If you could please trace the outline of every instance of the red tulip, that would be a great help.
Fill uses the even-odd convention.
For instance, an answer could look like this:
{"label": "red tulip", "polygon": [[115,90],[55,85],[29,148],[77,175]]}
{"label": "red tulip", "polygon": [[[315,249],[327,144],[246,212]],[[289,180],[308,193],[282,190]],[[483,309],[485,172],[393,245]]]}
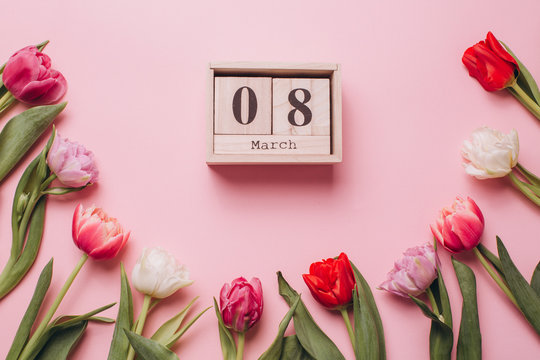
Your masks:
{"label": "red tulip", "polygon": [[231,284],[224,284],[220,293],[220,310],[224,324],[229,328],[239,333],[243,333],[257,323],[262,315],[263,307],[263,301],[262,286],[260,280],[255,277],[248,282],[245,278],[240,277],[233,280]]}
{"label": "red tulip", "polygon": [[496,91],[513,86],[519,73],[519,67],[516,61],[503,47],[490,31],[488,33],[486,39],[467,49],[464,54],[462,60],[464,64],[467,68],[470,76],[476,78],[486,91]]}
{"label": "red tulip", "polygon": [[115,257],[125,244],[130,236],[130,232],[124,232],[122,227],[115,218],[110,217],[100,208],[93,207],[83,210],[82,206],[80,203],[75,210],[73,219],[72,230],[72,234],[74,242],[79,248],[91,257],[98,260],[105,259],[109,259]]}
{"label": "red tulip", "polygon": [[312,263],[309,270],[309,274],[302,274],[303,278],[311,293],[316,300],[328,309],[335,310],[341,309],[346,307],[351,303],[353,291],[355,285],[355,281],[353,271],[347,256],[345,253],[341,253],[337,259],[330,258],[319,262]]}

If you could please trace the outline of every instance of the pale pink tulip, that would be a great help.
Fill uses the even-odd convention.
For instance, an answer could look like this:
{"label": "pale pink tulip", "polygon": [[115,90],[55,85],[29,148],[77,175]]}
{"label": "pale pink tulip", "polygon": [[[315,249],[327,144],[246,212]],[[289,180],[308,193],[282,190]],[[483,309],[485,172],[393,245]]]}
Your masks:
{"label": "pale pink tulip", "polygon": [[130,235],[129,231],[125,232],[122,227],[115,218],[109,217],[101,208],[97,208],[93,206],[85,210],[80,203],[75,210],[73,219],[72,230],[73,240],[77,247],[93,258],[98,260],[114,258],[126,243]]}
{"label": "pale pink tulip", "polygon": [[229,328],[237,332],[243,333],[254,325],[261,317],[263,309],[262,285],[259,279],[254,277],[249,283],[243,276],[233,280],[231,284],[225,284],[222,288],[220,294],[220,311],[225,325]]}
{"label": "pale pink tulip", "polygon": [[18,51],[8,59],[2,75],[2,80],[6,87],[12,94],[19,101],[33,105],[45,105],[58,102],[64,95],[67,89],[67,82],[61,73],[51,68],[51,61],[48,55],[42,53],[34,46],[28,46]]}
{"label": "pale pink tulip", "polygon": [[387,275],[387,280],[382,283],[379,288],[403,297],[413,296],[417,296],[423,293],[432,283],[437,277],[437,271],[438,259],[433,245],[428,243],[422,246],[418,246],[405,250],[403,258],[395,262],[394,267]]}
{"label": "pale pink tulip", "polygon": [[472,249],[477,246],[479,242],[484,229],[484,218],[482,213],[474,201],[468,197],[464,199],[457,197],[451,208],[443,208],[438,218],[434,224],[430,225],[432,233],[441,245],[450,252],[455,253]]}
{"label": "pale pink tulip", "polygon": [[67,138],[63,138],[57,133],[47,156],[47,162],[51,170],[57,177],[60,182],[69,187],[80,187],[96,181],[98,176],[98,170],[94,161],[94,154],[83,146],[75,142],[71,142]]}

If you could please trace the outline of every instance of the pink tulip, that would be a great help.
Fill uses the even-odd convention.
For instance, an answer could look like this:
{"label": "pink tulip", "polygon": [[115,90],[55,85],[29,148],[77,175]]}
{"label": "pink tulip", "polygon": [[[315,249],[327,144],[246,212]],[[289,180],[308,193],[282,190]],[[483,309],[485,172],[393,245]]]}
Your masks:
{"label": "pink tulip", "polygon": [[130,232],[124,232],[122,227],[115,218],[109,217],[101,208],[97,208],[93,206],[84,211],[80,203],[75,210],[73,219],[72,230],[73,240],[77,247],[96,260],[109,259],[115,257],[125,244],[130,236]]}
{"label": "pink tulip", "polygon": [[484,219],[482,213],[474,201],[469,197],[465,200],[457,196],[451,208],[443,208],[435,224],[430,225],[432,233],[441,245],[450,252],[455,253],[472,249],[477,246],[484,229]]}
{"label": "pink tulip", "polygon": [[438,259],[433,245],[428,243],[422,246],[418,246],[405,250],[403,258],[395,262],[394,267],[387,275],[387,280],[380,285],[379,288],[403,297],[414,296],[418,296],[424,292],[438,276],[437,271]]}
{"label": "pink tulip", "polygon": [[58,102],[64,95],[67,89],[67,82],[61,73],[51,68],[51,61],[48,55],[42,53],[34,46],[29,46],[20,50],[10,57],[7,62],[2,75],[2,79],[6,87],[12,94],[19,101],[33,105],[45,105]]}
{"label": "pink tulip", "polygon": [[63,138],[57,133],[55,137],[52,145],[48,153],[47,162],[51,170],[57,177],[60,182],[69,187],[80,187],[97,181],[98,171],[94,161],[94,154],[83,146],[75,142],[72,142],[67,139]]}
{"label": "pink tulip", "polygon": [[262,285],[259,279],[254,277],[249,283],[243,276],[233,280],[231,284],[225,284],[222,288],[220,294],[220,310],[225,325],[237,332],[242,333],[252,327],[261,317],[263,309]]}

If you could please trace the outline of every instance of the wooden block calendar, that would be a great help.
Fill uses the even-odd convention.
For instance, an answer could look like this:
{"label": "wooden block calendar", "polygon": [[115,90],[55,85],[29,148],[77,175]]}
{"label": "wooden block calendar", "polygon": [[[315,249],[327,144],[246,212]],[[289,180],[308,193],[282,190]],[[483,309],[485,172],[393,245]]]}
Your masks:
{"label": "wooden block calendar", "polygon": [[341,89],[340,68],[339,64],[309,63],[212,63],[209,68],[208,87],[209,104],[207,126],[207,161],[208,165],[229,164],[331,164],[341,162],[342,155],[341,104]]}

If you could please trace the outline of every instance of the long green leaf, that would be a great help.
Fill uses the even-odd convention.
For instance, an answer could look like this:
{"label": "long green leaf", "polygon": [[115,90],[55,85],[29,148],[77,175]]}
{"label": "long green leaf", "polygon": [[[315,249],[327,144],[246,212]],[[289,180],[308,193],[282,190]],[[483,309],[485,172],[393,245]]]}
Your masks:
{"label": "long green leaf", "polygon": [[121,265],[121,280],[120,303],[117,318],[108,356],[108,360],[125,360],[128,354],[130,343],[123,329],[131,330],[133,323],[133,307],[132,294],[129,282],[123,263]]}
{"label": "long green leaf", "polygon": [[6,360],[16,360],[19,356],[29,338],[30,332],[51,282],[53,267],[53,259],[51,259],[43,269],[40,275],[33,295],[29,305],[22,319],[11,347],[7,355]]}
{"label": "long green leaf", "polygon": [[302,346],[299,341],[297,335],[292,335],[284,338],[283,340],[281,354],[279,358],[268,358],[274,360],[314,360],[314,358],[309,355]]}
{"label": "long green leaf", "polygon": [[168,340],[172,338],[179,328],[188,312],[198,298],[199,297],[195,297],[188,305],[177,314],[167,321],[152,335],[151,339],[167,347]]}
{"label": "long green leaf", "polygon": [[457,360],[481,360],[482,356],[481,335],[479,321],[477,300],[476,287],[476,280],[473,271],[466,265],[452,258],[452,261],[462,294],[463,299],[460,328],[459,333],[457,347]]}
{"label": "long green leaf", "polygon": [[220,340],[221,347],[224,360],[236,360],[237,353],[236,344],[230,332],[227,328],[224,323],[215,298],[214,299],[214,307],[218,321],[218,325]]}
{"label": "long green leaf", "polygon": [[501,261],[506,280],[509,287],[524,315],[529,322],[540,336],[540,297],[536,292],[529,284],[521,274],[510,257],[501,239],[497,236],[497,245],[499,257]]}
{"label": "long green leaf", "polygon": [[540,296],[540,262],[539,262],[536,267],[533,273],[531,280],[531,287],[534,289],[538,296]]}
{"label": "long green leaf", "polygon": [[498,273],[502,276],[502,277],[504,281],[504,274],[502,269],[502,265],[500,259],[482,244],[478,244],[477,248],[480,252],[493,266]]}
{"label": "long green leaf", "polygon": [[279,359],[281,356],[283,345],[285,332],[292,318],[300,300],[300,296],[298,296],[280,323],[277,334],[275,339],[271,345],[259,358],[259,360],[272,360]]}
{"label": "long green leaf", "polygon": [[212,306],[211,306],[204,309],[200,312],[194,317],[190,320],[189,319],[188,323],[183,326],[170,338],[166,345],[166,347],[171,348],[187,331],[205,312],[212,308]]}
{"label": "long green leaf", "polygon": [[434,295],[442,316],[442,322],[432,321],[430,333],[430,356],[431,360],[449,360],[451,357],[453,342],[452,317],[449,299],[446,287],[442,275],[439,268],[437,268],[438,276],[437,280],[433,282],[430,288]]}
{"label": "long green leaf", "polygon": [[179,360],[178,356],[173,352],[157,342],[153,340],[145,338],[135,333],[128,330],[124,330],[128,338],[130,343],[133,347],[138,356],[142,360]]}
{"label": "long green leaf", "polygon": [[372,292],[369,285],[356,266],[350,261],[354,274],[357,290],[357,298],[358,304],[354,311],[355,325],[355,336],[358,344],[355,348],[355,354],[358,359],[369,359],[386,360],[386,355],[385,340],[383,327],[379,312]]}
{"label": "long green leaf", "polygon": [[505,43],[501,42],[509,53],[517,62],[520,69],[520,74],[517,79],[518,85],[540,106],[540,92],[538,88],[537,84],[530,72]]}
{"label": "long green leaf", "polygon": [[15,166],[53,121],[56,116],[64,109],[67,104],[66,102],[56,105],[38,106],[27,110],[9,120],[0,133],[0,183],[5,177]]}
{"label": "long green leaf", "polygon": [[[343,360],[345,359],[337,347],[332,341],[319,327],[315,322],[302,300],[300,300],[293,317],[294,321],[294,326],[299,340],[302,346],[311,356],[317,360]],[[299,294],[286,282],[280,271],[278,274],[279,293],[285,300],[291,307]]]}
{"label": "long green leaf", "polygon": [[66,360],[73,349],[77,344],[82,336],[87,326],[88,322],[86,319],[85,321],[81,321],[58,331],[52,336],[35,359],[38,360]]}

